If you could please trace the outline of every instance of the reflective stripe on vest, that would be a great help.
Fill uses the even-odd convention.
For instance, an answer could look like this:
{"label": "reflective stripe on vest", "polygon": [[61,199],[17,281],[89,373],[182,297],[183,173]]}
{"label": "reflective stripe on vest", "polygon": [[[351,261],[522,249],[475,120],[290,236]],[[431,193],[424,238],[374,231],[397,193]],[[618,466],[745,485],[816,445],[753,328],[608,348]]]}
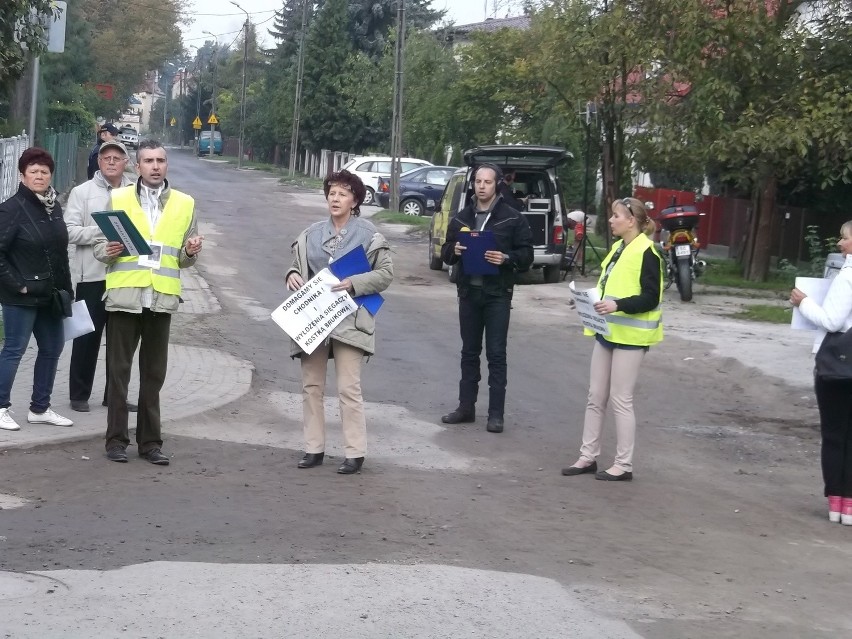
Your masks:
{"label": "reflective stripe on vest", "polygon": [[148,217],[142,208],[136,194],[136,185],[113,190],[111,204],[114,209],[124,210],[139,232],[153,241],[162,244],[160,256],[160,267],[156,269],[140,265],[136,256],[121,257],[107,268],[106,289],[130,287],[143,288],[152,287],[157,292],[173,295],[180,295],[181,291],[179,259],[184,237],[191,223],[194,206],[194,202],[191,197],[174,190],[170,191],[168,199],[152,234]]}
{"label": "reflective stripe on vest", "polygon": [[[614,300],[641,294],[641,273],[645,252],[649,247],[656,252],[653,243],[646,235],[641,234],[626,245],[619,258],[615,263],[605,284],[603,299]],[[610,335],[605,338],[613,343],[640,346],[649,346],[662,340],[663,334],[661,305],[645,313],[629,314],[621,312],[612,313],[605,316],[610,328]],[[604,260],[601,266],[603,273],[620,244],[616,243],[611,252]],[[663,273],[660,269],[660,296],[663,289]],[[598,283],[599,288],[603,274]]]}

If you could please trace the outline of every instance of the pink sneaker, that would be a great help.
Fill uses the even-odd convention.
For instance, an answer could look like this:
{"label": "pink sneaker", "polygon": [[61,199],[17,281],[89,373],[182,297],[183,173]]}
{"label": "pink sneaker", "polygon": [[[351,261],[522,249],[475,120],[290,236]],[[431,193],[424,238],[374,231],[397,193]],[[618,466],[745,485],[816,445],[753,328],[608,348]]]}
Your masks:
{"label": "pink sneaker", "polygon": [[838,496],[828,496],[829,512],[829,522],[838,523],[841,521],[842,497]]}
{"label": "pink sneaker", "polygon": [[852,526],[852,498],[842,497],[841,512],[841,522],[843,525]]}

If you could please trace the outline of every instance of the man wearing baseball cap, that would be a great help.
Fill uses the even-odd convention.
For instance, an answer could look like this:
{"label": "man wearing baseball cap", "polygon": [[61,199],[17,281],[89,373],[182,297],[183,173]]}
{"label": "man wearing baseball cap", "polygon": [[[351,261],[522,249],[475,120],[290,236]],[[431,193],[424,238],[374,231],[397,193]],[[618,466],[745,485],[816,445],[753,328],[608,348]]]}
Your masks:
{"label": "man wearing baseball cap", "polygon": [[97,141],[92,150],[89,157],[87,171],[88,180],[91,180],[99,167],[98,160],[98,152],[104,142],[108,141],[115,140],[120,131],[112,123],[106,123],[99,128],[97,136]]}
{"label": "man wearing baseball cap", "polygon": [[[129,161],[127,150],[123,144],[113,138],[100,144],[96,157],[98,169],[90,180],[71,190],[64,215],[69,235],[69,243],[75,247],[71,268],[72,281],[75,285],[76,300],[85,300],[96,331],[74,339],[70,364],[69,383],[69,393],[72,410],[88,412],[102,334],[107,318],[104,301],[106,271],[105,265],[94,257],[93,247],[97,239],[104,236],[93,219],[91,213],[108,209],[112,190],[134,183],[124,173]],[[107,391],[105,387],[103,404],[106,404]]]}

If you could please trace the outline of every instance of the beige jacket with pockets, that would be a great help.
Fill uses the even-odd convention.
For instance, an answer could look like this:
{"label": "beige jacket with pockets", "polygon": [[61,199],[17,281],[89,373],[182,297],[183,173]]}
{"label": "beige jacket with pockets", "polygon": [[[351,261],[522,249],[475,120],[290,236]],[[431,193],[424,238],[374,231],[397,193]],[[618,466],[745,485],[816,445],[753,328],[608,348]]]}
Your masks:
{"label": "beige jacket with pockets", "polygon": [[[388,288],[393,278],[393,267],[390,252],[390,246],[385,238],[378,231],[373,237],[366,252],[373,271],[348,277],[353,285],[352,297],[381,292]],[[366,308],[359,307],[356,313],[348,316],[333,330],[330,338],[363,350],[368,356],[375,353],[375,319]],[[291,273],[299,273],[305,282],[309,279],[309,270],[307,260],[307,229],[301,233],[292,246],[293,262],[291,267],[285,275],[285,282]],[[300,356],[304,351],[291,339],[290,357]]]}

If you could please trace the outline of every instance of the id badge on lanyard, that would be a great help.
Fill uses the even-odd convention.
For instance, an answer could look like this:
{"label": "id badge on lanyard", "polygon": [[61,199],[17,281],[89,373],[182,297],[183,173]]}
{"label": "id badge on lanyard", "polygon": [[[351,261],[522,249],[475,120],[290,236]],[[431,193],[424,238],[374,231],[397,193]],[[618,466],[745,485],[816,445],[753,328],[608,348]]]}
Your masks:
{"label": "id badge on lanyard", "polygon": [[160,269],[162,250],[164,245],[160,242],[155,242],[149,241],[148,243],[153,252],[149,255],[139,255],[138,262],[139,266],[155,269]]}

